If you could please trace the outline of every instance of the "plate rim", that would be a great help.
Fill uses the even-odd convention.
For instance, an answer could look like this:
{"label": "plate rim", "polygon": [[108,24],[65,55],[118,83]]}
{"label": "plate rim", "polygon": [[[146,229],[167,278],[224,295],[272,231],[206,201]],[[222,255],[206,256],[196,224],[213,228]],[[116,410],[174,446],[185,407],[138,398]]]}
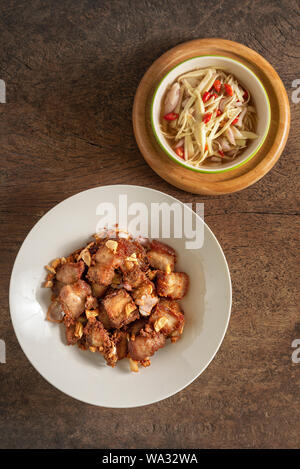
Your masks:
{"label": "plate rim", "polygon": [[229,288],[229,306],[227,314],[226,324],[221,338],[215,351],[206,365],[189,381],[174,392],[164,395],[158,399],[150,400],[144,404],[132,405],[109,405],[97,404],[77,397],[62,389],[59,385],[52,383],[38,367],[32,362],[27,353],[21,337],[17,329],[17,325],[13,316],[12,310],[13,284],[13,279],[19,257],[26,242],[30,236],[37,228],[42,219],[53,211],[59,206],[72,199],[84,193],[95,191],[101,189],[125,188],[129,187],[134,189],[138,188],[151,192],[153,191],[163,195],[169,197],[175,201],[186,206],[185,203],[173,196],[156,189],[143,186],[127,184],[118,184],[112,185],[98,186],[81,191],[70,196],[64,199],[52,207],[45,213],[39,219],[29,231],[23,241],[16,255],[11,272],[9,286],[9,310],[11,323],[19,345],[29,363],[42,377],[47,382],[56,389],[71,398],[89,405],[97,407],[123,409],[136,408],[151,405],[160,402],[177,394],[186,388],[200,376],[207,368],[214,359],[222,344],[228,328],[231,316],[232,304],[232,284],[230,272],[226,258],[221,245],[211,229],[203,219],[198,214],[188,207],[187,208],[195,213],[195,216],[199,218],[206,227],[219,248],[225,267],[226,277]]}

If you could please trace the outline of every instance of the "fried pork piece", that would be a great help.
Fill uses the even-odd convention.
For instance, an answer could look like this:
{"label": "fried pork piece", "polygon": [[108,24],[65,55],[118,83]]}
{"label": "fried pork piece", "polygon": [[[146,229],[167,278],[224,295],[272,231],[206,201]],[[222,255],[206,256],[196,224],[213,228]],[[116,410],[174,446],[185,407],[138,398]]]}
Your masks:
{"label": "fried pork piece", "polygon": [[84,261],[80,261],[76,263],[69,262],[64,264],[59,267],[56,273],[56,277],[57,281],[62,283],[65,284],[70,284],[75,282],[80,279],[83,273],[85,267],[84,266]]}
{"label": "fried pork piece", "polygon": [[59,299],[54,299],[51,303],[48,309],[47,314],[47,320],[51,321],[52,322],[62,322],[64,316],[64,312],[61,305],[60,301],[57,300]]}
{"label": "fried pork piece", "polygon": [[176,259],[176,254],[175,250],[165,244],[155,240],[151,241],[151,249],[147,252],[147,256],[151,266],[156,269],[169,273],[174,271]]}
{"label": "fried pork piece", "polygon": [[59,294],[61,290],[65,285],[64,283],[60,282],[55,279],[54,278],[53,288],[52,286],[52,291],[55,296],[59,296]]}
{"label": "fried pork piece", "polygon": [[94,318],[90,318],[83,331],[84,336],[87,344],[90,348],[95,349],[102,353],[107,362],[107,364],[111,366],[115,366],[116,361],[118,360],[116,347],[108,332],[106,331],[101,322]]}
{"label": "fried pork piece", "polygon": [[189,284],[189,278],[186,273],[176,272],[169,273],[162,272],[158,272],[156,276],[156,282],[157,292],[159,296],[166,297],[173,299],[180,299],[184,297],[187,292]]}
{"label": "fried pork piece", "polygon": [[128,352],[128,342],[127,338],[128,334],[126,331],[116,330],[113,335],[112,338],[116,346],[118,360],[120,360],[126,357]]}
{"label": "fried pork piece", "polygon": [[81,324],[74,319],[67,316],[65,316],[64,319],[65,331],[67,344],[69,345],[73,345],[75,344],[81,339],[82,335],[82,328],[83,330],[82,324]]}
{"label": "fried pork piece", "polygon": [[99,248],[94,257],[94,261],[95,265],[92,265],[89,269],[87,275],[88,278],[92,283],[104,285],[110,285],[113,279],[116,267],[117,269],[123,261],[125,256],[122,242],[118,240],[106,240]]}
{"label": "fried pork piece", "polygon": [[138,287],[147,280],[146,271],[148,270],[149,264],[146,252],[143,247],[136,242],[135,241],[125,240],[124,244],[125,248],[126,256],[123,263],[119,266],[123,274],[123,282],[126,289],[130,291]]}
{"label": "fried pork piece", "polygon": [[86,299],[91,293],[91,289],[89,285],[83,280],[78,280],[77,282],[69,285],[65,285],[61,290],[58,298],[61,304],[64,311],[69,317],[76,318],[80,316],[84,312],[85,308],[85,303]]}
{"label": "fried pork piece", "polygon": [[124,255],[124,261],[120,267],[123,272],[131,270],[134,266],[138,266],[141,270],[145,272],[149,267],[149,263],[146,252],[143,246],[136,241],[128,239],[122,239],[122,247]]}
{"label": "fried pork piece", "polygon": [[91,286],[92,288],[92,292],[94,297],[98,298],[102,298],[104,295],[108,287],[109,286],[102,285],[95,283],[94,282]]}
{"label": "fried pork piece", "polygon": [[155,292],[154,284],[147,278],[137,289],[136,287],[132,293],[132,295],[137,306],[139,306],[139,311],[142,316],[149,316],[151,312],[153,307],[158,303],[159,299]]}
{"label": "fried pork piece", "polygon": [[103,303],[100,303],[99,307],[99,311],[98,318],[101,322],[103,325],[105,329],[109,330],[113,328]]}
{"label": "fried pork piece", "polygon": [[148,270],[149,266],[149,262],[145,248],[138,242],[137,241],[133,241],[132,243],[134,247],[134,251],[136,255],[140,269],[145,272]]}
{"label": "fried pork piece", "polygon": [[128,344],[128,353],[130,358],[137,361],[142,361],[153,355],[157,350],[165,345],[165,337],[161,332],[156,332],[147,325],[139,333],[139,335],[135,336],[134,340],[131,339]]}
{"label": "fried pork piece", "polygon": [[138,287],[144,282],[148,279],[145,273],[140,269],[138,265],[134,265],[132,269],[130,270],[126,270],[123,274],[123,279],[124,287],[128,290],[130,291]]}
{"label": "fried pork piece", "polygon": [[154,311],[151,315],[149,319],[149,323],[153,328],[156,332],[160,332],[164,334],[166,338],[171,337],[179,337],[183,331],[184,323],[184,316],[180,309],[179,304],[174,300],[162,299],[156,306]]}
{"label": "fried pork piece", "polygon": [[139,315],[137,308],[130,295],[122,288],[106,295],[102,302],[112,327],[119,328],[137,319]]}
{"label": "fried pork piece", "polygon": [[88,271],[87,276],[90,282],[94,284],[98,283],[98,284],[106,286],[110,285],[114,276],[114,268],[105,266],[100,264],[96,264],[92,266],[91,266]]}

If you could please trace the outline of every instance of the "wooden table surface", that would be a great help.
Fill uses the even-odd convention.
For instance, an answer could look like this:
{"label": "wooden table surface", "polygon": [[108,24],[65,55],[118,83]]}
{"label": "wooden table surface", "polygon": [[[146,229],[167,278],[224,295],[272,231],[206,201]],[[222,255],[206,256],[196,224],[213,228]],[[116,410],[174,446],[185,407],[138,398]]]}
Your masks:
{"label": "wooden table surface", "polygon": [[[7,87],[7,104],[0,104],[1,206],[1,239],[2,257],[0,303],[0,338],[6,342],[7,364],[0,364],[0,448],[137,448],[142,447],[197,448],[300,447],[300,365],[292,362],[292,341],[300,338],[299,298],[297,290],[299,275],[299,156],[300,106],[291,101],[293,79],[300,79],[299,60],[299,3],[295,0],[259,1],[158,1],[142,0],[120,1],[24,1],[1,1],[0,32],[0,75]],[[232,315],[228,331],[218,354],[205,372],[190,386],[173,397],[151,406],[124,410],[99,408],[81,403],[61,393],[45,381],[27,360],[16,339],[9,316],[8,295],[10,275],[15,257],[25,236],[43,214],[60,201],[80,191],[96,186],[119,183],[133,183],[161,190],[185,202],[205,202],[205,219],[222,245],[230,267],[233,289]],[[285,151],[273,170],[255,185],[239,193],[216,197],[194,196],[170,186],[149,168],[138,151],[133,135],[131,115],[134,94],[140,80],[151,63],[164,52],[180,42],[200,37],[221,37],[241,42],[259,52],[275,67],[285,84],[291,103],[291,131]]]}

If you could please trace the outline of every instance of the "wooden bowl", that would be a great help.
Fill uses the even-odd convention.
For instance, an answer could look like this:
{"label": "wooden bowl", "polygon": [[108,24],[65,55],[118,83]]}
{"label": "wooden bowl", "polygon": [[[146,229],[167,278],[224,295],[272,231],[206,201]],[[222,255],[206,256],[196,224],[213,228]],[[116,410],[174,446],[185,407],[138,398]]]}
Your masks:
{"label": "wooden bowl", "polygon": [[[135,96],[133,110],[133,124],[136,141],[143,156],[153,170],[172,185],[192,193],[214,195],[232,193],[243,189],[253,184],[266,174],[273,166],[281,155],[287,140],[290,124],[290,112],[288,98],[283,83],[275,70],[262,56],[242,44],[217,38],[195,40],[179,45],[168,51],[155,61],[145,74],[140,83]],[[242,166],[223,173],[199,173],[180,166],[166,155],[155,139],[151,125],[151,101],[155,90],[162,78],[175,66],[184,60],[200,55],[216,55],[225,56],[237,60],[251,69],[261,81],[267,92],[271,107],[271,123],[267,137],[262,146],[252,159]]]}

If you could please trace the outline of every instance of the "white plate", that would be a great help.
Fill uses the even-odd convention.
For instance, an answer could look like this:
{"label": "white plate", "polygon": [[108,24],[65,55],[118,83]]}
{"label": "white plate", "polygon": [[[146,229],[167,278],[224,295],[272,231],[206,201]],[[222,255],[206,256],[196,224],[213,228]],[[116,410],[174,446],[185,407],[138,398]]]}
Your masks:
{"label": "white plate", "polygon": [[[177,269],[187,272],[190,277],[190,291],[182,303],[186,318],[186,325],[182,338],[175,344],[169,343],[152,358],[150,367],[140,369],[139,373],[130,373],[127,359],[121,361],[114,370],[105,365],[102,355],[79,350],[76,346],[65,346],[63,326],[47,322],[45,318],[51,292],[41,286],[46,276],[44,266],[53,259],[67,254],[84,245],[89,237],[95,232],[99,216],[95,214],[99,203],[108,202],[118,204],[119,194],[127,194],[128,204],[135,202],[143,202],[149,208],[151,202],[172,204],[177,201],[183,209],[183,204],[169,195],[148,188],[124,185],[114,185],[95,188],[82,192],[63,201],[44,215],[27,236],[17,256],[12,273],[10,285],[10,308],[13,325],[19,342],[28,359],[42,376],[58,389],[75,398],[91,404],[109,407],[135,407],[157,402],[176,393],[188,385],[203,372],[215,355],[224,337],[229,320],[231,307],[231,284],[229,271],[222,249],[210,229],[204,223],[204,243],[201,249],[193,250],[185,249],[185,239],[177,239],[163,240],[175,248],[179,256]],[[193,218],[198,216],[193,211]]]}

